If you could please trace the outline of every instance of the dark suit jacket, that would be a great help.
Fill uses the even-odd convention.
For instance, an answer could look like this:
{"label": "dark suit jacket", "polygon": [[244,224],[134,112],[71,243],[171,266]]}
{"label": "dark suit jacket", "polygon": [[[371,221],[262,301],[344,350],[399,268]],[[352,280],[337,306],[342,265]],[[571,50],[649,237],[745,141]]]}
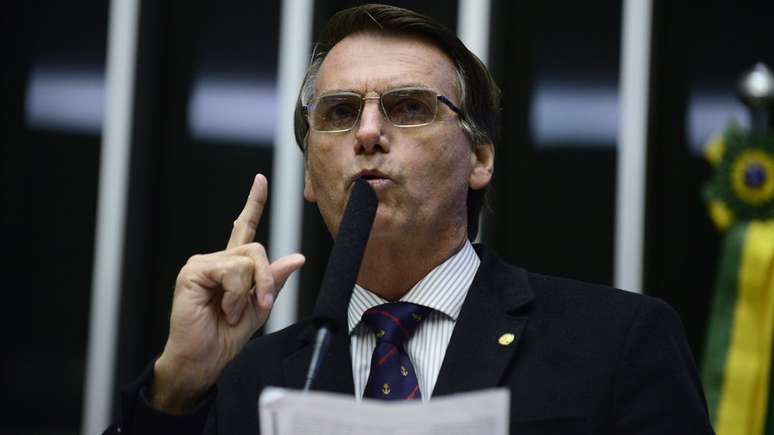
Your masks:
{"label": "dark suit jacket", "polygon": [[[696,368],[678,316],[666,303],[652,298],[575,281],[532,274],[501,262],[489,249],[476,247],[482,262],[460,313],[432,397],[505,385],[511,392],[511,434],[713,434]],[[124,433],[196,433],[204,423],[206,434],[258,434],[256,404],[262,388],[268,384],[301,389],[309,362],[315,330],[306,320],[274,334],[252,340],[223,373],[216,389],[195,412],[186,417],[169,417],[152,411],[140,392],[150,379],[150,372],[123,392]],[[354,394],[348,334],[343,330],[333,337],[329,351],[323,362],[314,389]],[[498,338],[505,333],[513,333],[517,339],[508,346],[499,345]]]}

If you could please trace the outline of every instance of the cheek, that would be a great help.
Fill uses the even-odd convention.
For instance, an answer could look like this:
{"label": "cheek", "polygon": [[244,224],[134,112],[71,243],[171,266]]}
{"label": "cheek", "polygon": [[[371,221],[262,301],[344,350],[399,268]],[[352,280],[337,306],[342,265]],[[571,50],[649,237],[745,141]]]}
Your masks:
{"label": "cheek", "polygon": [[460,143],[456,137],[449,137],[446,142],[442,142],[423,158],[415,160],[408,171],[418,175],[415,179],[417,183],[414,188],[421,201],[437,202],[441,198],[445,197],[453,201],[464,198],[467,192],[469,177],[472,165],[469,150],[466,142]]}
{"label": "cheek", "polygon": [[344,184],[342,180],[345,178],[343,174],[344,168],[337,164],[336,156],[331,153],[329,148],[317,147],[309,155],[306,163],[307,179],[309,186],[306,190],[313,194],[315,201],[323,214],[329,214],[334,210],[338,208],[341,202],[341,194]]}
{"label": "cheek", "polygon": [[472,169],[472,153],[466,139],[457,135],[451,135],[441,146],[431,161],[433,171],[444,181],[449,185],[467,184],[469,175]]}
{"label": "cheek", "polygon": [[310,149],[306,165],[312,179],[315,184],[315,188],[319,189],[324,182],[330,182],[332,177],[341,172],[341,168],[336,168],[336,157],[333,152],[333,148],[325,144],[316,144]]}
{"label": "cheek", "polygon": [[326,166],[325,162],[322,160],[318,160],[310,163],[309,167],[310,182],[318,201],[322,201],[330,195],[331,186],[334,174],[332,174],[332,168]]}

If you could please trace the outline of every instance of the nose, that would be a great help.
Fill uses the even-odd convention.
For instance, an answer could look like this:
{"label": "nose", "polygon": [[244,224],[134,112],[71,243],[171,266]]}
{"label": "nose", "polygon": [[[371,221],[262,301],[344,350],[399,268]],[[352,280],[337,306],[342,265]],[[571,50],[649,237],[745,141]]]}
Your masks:
{"label": "nose", "polygon": [[379,151],[384,152],[389,152],[389,148],[383,137],[383,130],[387,122],[382,112],[378,97],[365,97],[362,110],[358,124],[355,128],[355,136],[356,140],[355,149],[356,154],[364,153],[369,154]]}

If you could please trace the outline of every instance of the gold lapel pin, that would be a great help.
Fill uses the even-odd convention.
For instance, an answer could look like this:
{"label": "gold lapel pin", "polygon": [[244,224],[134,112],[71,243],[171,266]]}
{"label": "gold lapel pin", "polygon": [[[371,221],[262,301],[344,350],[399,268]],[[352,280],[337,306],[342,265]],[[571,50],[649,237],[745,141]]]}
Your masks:
{"label": "gold lapel pin", "polygon": [[507,346],[511,344],[515,341],[516,337],[513,333],[504,333],[499,337],[498,342],[501,346]]}

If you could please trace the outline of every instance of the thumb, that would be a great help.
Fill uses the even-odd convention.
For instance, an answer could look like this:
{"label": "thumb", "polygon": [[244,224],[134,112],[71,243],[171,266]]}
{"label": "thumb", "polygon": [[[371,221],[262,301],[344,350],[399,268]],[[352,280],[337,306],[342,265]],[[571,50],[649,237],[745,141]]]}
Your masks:
{"label": "thumb", "polygon": [[302,267],[305,262],[305,258],[303,255],[296,253],[297,254],[292,254],[279,258],[270,265],[270,269],[274,279],[275,285],[275,295],[284,285],[291,274]]}

